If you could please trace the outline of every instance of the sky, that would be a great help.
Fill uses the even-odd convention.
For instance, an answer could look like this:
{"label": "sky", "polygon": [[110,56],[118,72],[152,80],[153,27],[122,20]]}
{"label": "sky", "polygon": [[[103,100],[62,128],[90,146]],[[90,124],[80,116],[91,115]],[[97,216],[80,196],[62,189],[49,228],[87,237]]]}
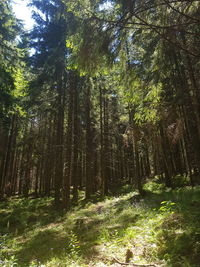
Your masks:
{"label": "sky", "polygon": [[23,20],[25,28],[25,29],[30,30],[32,28],[33,24],[34,23],[32,18],[31,17],[31,12],[30,8],[25,5],[28,4],[28,0],[13,0],[13,5],[12,3],[14,13],[15,13],[17,18],[21,20]]}
{"label": "sky", "polygon": [[[27,5],[29,1],[27,0],[12,0],[12,4],[14,12],[15,13],[17,18],[21,20],[23,20],[25,28],[25,29],[30,30],[33,26],[34,22],[32,18],[31,17],[31,11],[29,7],[27,7]],[[112,3],[108,1],[102,5],[100,9],[101,10],[108,9],[112,7]]]}

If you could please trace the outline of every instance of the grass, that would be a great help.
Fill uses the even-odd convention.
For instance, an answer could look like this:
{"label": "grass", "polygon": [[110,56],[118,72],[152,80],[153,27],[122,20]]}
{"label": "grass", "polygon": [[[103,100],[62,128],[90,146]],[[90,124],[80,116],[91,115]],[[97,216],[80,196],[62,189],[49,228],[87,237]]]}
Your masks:
{"label": "grass", "polygon": [[115,196],[93,203],[83,201],[70,212],[66,213],[56,210],[53,205],[53,199],[49,198],[39,199],[22,199],[14,197],[5,202],[0,203],[0,256],[1,266],[12,266],[21,267],[32,266],[36,267],[43,266],[48,267],[67,266],[115,266],[114,257],[124,263],[126,251],[130,249],[133,253],[132,263],[147,264],[153,263],[159,266],[185,266],[198,267],[200,262],[200,187],[193,188],[187,187],[180,189],[167,191],[163,189],[150,184],[145,189],[150,189],[144,199],[135,198],[136,193],[124,188],[121,195]]}

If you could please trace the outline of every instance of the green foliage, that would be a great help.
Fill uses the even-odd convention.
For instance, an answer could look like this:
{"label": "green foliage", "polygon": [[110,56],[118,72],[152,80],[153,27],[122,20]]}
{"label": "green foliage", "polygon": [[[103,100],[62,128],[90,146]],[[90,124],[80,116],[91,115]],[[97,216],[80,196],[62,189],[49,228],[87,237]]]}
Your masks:
{"label": "green foliage", "polygon": [[[1,235],[0,238],[0,262],[1,266],[10,267],[18,266],[16,257],[9,252],[10,243],[9,236],[7,235]],[[14,248],[14,245],[13,246]]]}
{"label": "green foliage", "polygon": [[173,214],[176,208],[176,203],[169,201],[162,201],[159,210],[161,213],[169,213]]}
{"label": "green foliage", "polygon": [[[24,77],[25,77],[24,62],[24,54],[23,49],[18,48],[17,36],[23,33],[22,26],[19,22],[15,17],[11,7],[11,1],[6,0],[0,2],[0,67],[0,96],[1,100],[0,107],[0,115],[6,125],[13,113],[17,114],[24,117],[25,113],[23,106],[23,102],[25,97],[27,93],[27,82]],[[26,71],[27,75],[28,73],[27,69]]]}
{"label": "green foliage", "polygon": [[68,240],[66,246],[66,251],[68,255],[69,253],[71,257],[75,260],[79,257],[80,251],[80,246],[77,235],[72,231],[70,231],[68,238]]}
{"label": "green foliage", "polygon": [[18,266],[15,256],[11,256],[11,257],[8,258],[10,259],[6,259],[0,260],[0,264],[5,267],[17,267]]}
{"label": "green foliage", "polygon": [[153,179],[155,180],[151,180],[147,182],[144,186],[144,190],[148,190],[148,191],[156,193],[156,192],[159,193],[163,192],[164,189],[165,191],[165,186],[162,182],[161,184],[158,179]]}

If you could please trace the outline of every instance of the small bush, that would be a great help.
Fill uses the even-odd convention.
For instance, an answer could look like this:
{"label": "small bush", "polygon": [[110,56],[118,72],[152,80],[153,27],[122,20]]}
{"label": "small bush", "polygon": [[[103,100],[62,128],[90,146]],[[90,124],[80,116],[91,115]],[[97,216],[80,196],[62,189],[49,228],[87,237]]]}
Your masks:
{"label": "small bush", "polygon": [[160,183],[156,180],[152,180],[154,181],[150,181],[144,185],[144,190],[151,191],[149,192],[153,192],[157,193],[156,192],[160,193],[160,192],[164,191],[165,187],[166,186],[162,183]]}

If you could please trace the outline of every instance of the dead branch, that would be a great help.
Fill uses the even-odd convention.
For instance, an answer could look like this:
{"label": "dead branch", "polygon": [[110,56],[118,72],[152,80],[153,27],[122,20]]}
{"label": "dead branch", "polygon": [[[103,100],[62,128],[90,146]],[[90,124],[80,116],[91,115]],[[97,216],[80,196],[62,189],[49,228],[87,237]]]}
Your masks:
{"label": "dead branch", "polygon": [[113,256],[113,260],[117,263],[121,265],[129,266],[140,267],[156,267],[156,265],[154,264],[139,264],[129,263],[121,262],[117,259],[114,257]]}

